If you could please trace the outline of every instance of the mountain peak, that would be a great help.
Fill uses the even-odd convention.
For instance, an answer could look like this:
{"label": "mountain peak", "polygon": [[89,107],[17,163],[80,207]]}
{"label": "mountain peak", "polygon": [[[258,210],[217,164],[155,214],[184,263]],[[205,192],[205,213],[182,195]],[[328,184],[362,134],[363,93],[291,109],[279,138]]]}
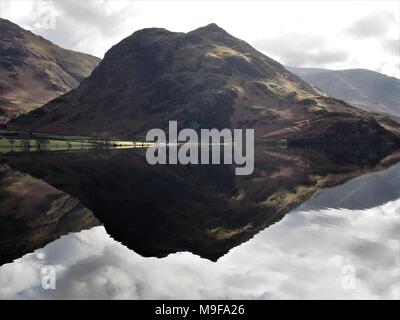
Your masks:
{"label": "mountain peak", "polygon": [[395,141],[394,137],[376,122],[370,121],[366,125],[364,119],[371,119],[370,115],[338,100],[322,96],[310,85],[287,71],[283,66],[259,52],[244,41],[234,37],[213,23],[188,33],[172,32],[161,29],[150,29],[139,31],[114,46],[108,51],[99,67],[78,88],[34,111],[9,123],[8,128],[14,130],[25,130],[86,135],[96,135],[101,134],[130,137],[145,134],[150,128],[165,128],[169,120],[178,120],[180,128],[238,128],[253,128],[257,139],[282,139],[320,143],[347,141],[349,132],[354,136],[353,143],[388,141]]}
{"label": "mountain peak", "polygon": [[191,32],[211,32],[215,33],[217,32],[224,33],[228,33],[225,30],[220,27],[215,23],[211,23],[207,25],[196,29]]}
{"label": "mountain peak", "polygon": [[213,30],[223,30],[223,29],[219,27],[216,23],[211,23],[207,25],[201,28],[204,28],[202,29]]}

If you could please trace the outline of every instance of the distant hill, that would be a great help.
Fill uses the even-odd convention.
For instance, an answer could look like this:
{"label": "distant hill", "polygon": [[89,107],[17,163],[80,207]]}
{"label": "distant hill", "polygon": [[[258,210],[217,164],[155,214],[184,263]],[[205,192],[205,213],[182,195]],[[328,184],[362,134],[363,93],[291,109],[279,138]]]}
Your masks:
{"label": "distant hill", "polygon": [[187,33],[173,32],[164,29],[154,28],[139,30],[112,47],[91,75],[75,89],[51,101],[42,107],[19,117],[8,124],[8,128],[17,130],[90,135],[110,135],[128,137],[145,134],[151,128],[168,128],[168,120],[177,120],[179,128],[192,128],[198,130],[202,128],[254,128],[257,139],[286,139],[293,143],[325,143],[345,144],[398,142],[399,124],[383,123],[373,115],[340,100],[327,96],[285,69],[282,65],[261,53],[245,42],[232,36],[214,23]]}
{"label": "distant hill", "polygon": [[320,68],[302,67],[285,66],[286,69],[295,74],[301,77],[305,75],[319,73],[323,72],[334,71],[332,70]]}
{"label": "distant hill", "polygon": [[394,77],[390,77],[380,73],[364,69],[359,69],[337,70],[339,71],[315,68],[309,68],[291,67],[287,66],[286,68],[299,76],[304,80],[314,85],[323,91],[333,96],[344,100],[360,107],[368,111],[384,113],[400,117],[400,80]]}
{"label": "distant hill", "polygon": [[90,55],[63,49],[43,38],[32,33],[5,19],[0,19],[0,117],[1,124],[18,115],[32,110],[44,104],[50,100],[76,87],[80,81],[87,77],[99,63],[100,59]]}

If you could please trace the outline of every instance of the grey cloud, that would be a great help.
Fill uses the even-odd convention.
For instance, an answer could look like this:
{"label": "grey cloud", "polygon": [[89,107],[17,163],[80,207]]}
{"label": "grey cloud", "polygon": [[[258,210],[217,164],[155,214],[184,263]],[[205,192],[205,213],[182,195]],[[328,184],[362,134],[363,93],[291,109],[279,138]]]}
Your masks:
{"label": "grey cloud", "polygon": [[381,41],[383,47],[386,51],[394,56],[399,56],[400,54],[400,40],[396,39],[385,39]]}
{"label": "grey cloud", "polygon": [[386,234],[384,235],[389,239],[394,239],[398,241],[400,241],[400,222],[396,222],[398,223],[395,223],[388,229]]}
{"label": "grey cloud", "polygon": [[[109,299],[122,298],[124,294],[129,293],[129,299],[145,299],[145,289],[147,285],[139,276],[132,277],[132,274],[127,273],[124,267],[123,257],[115,253],[110,247],[96,255],[90,255],[81,259],[79,263],[71,264],[69,268],[59,276],[57,283],[58,289],[53,292],[45,291],[44,294],[47,298],[58,299],[84,299],[91,296],[97,299]],[[114,276],[117,281],[112,281]]]}
{"label": "grey cloud", "polygon": [[[106,45],[106,49],[121,39],[114,39],[116,35],[123,34],[124,26],[137,16],[141,11],[135,8],[128,3],[126,7],[122,7],[117,10],[110,11],[109,6],[107,6],[108,1],[47,1],[45,2],[35,2],[33,9],[29,17],[25,18],[25,25],[34,32],[52,41],[65,48],[78,50],[82,47],[94,50],[94,46],[101,48]],[[43,22],[50,17],[55,20],[54,26],[47,28],[43,27]]]}
{"label": "grey cloud", "polygon": [[124,8],[122,8],[111,14],[106,10],[108,1],[53,1],[54,6],[61,15],[73,21],[81,27],[88,26],[97,28],[104,36],[113,35],[114,31],[128,18],[136,15],[139,11],[137,10],[133,12]]}
{"label": "grey cloud", "polygon": [[322,226],[331,227],[332,225],[339,226],[345,225],[347,221],[345,220],[347,219],[341,216],[325,215],[319,214],[321,215],[316,215],[310,219],[310,223],[316,224],[320,226]]}
{"label": "grey cloud", "polygon": [[392,25],[396,25],[396,20],[393,12],[381,11],[380,12],[376,12],[369,15],[361,18],[354,23],[351,27],[347,29],[347,33],[356,38],[363,38],[380,37],[384,36]]}
{"label": "grey cloud", "polygon": [[376,269],[380,267],[396,267],[398,262],[396,256],[391,255],[391,250],[384,244],[366,239],[355,239],[355,242],[351,245],[349,249],[353,254],[357,256],[365,262],[363,263],[369,263],[372,268]]}
{"label": "grey cloud", "polygon": [[337,48],[333,49],[329,48],[326,39],[321,37],[292,33],[288,33],[272,39],[264,39],[255,43],[255,47],[267,54],[271,54],[278,57],[278,58],[282,63],[290,65],[299,66],[311,64],[315,66],[319,65],[323,66],[330,63],[337,62],[341,62],[345,61],[349,58],[349,54],[346,50]]}

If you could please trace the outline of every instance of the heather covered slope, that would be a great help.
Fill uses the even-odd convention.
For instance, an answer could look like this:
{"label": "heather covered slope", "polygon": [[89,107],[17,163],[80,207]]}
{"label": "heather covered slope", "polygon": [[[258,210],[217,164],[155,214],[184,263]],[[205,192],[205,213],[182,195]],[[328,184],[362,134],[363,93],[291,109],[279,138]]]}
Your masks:
{"label": "heather covered slope", "polygon": [[46,103],[52,99],[74,88],[85,78],[90,75],[92,71],[99,63],[100,59],[90,55],[64,49],[32,33],[5,19],[0,19],[0,123],[3,123],[22,113],[30,111]]}
{"label": "heather covered slope", "polygon": [[211,24],[188,33],[178,33],[156,28],[139,30],[111,48],[94,72],[75,89],[40,108],[9,123],[9,129],[71,134],[129,136],[141,135],[151,128],[167,128],[169,120],[177,120],[179,127],[202,128],[254,128],[258,139],[284,139],[323,143],[329,142],[376,143],[398,141],[398,137],[380,125],[372,115],[339,100],[329,97],[285,69],[282,65],[259,52],[243,41],[232,36],[215,24]]}

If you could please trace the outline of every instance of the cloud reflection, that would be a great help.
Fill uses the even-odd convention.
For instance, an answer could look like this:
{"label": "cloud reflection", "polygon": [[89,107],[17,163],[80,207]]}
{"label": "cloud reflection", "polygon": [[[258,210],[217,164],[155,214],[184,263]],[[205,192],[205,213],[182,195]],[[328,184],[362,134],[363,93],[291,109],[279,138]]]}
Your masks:
{"label": "cloud reflection", "polygon": [[[12,299],[16,298],[81,299],[87,298],[102,299],[192,299],[295,299],[328,298],[341,299],[376,298],[399,299],[399,263],[400,199],[377,207],[363,210],[333,209],[298,211],[288,215],[279,223],[261,232],[250,241],[234,249],[215,263],[186,252],[170,255],[165,258],[143,258],[110,238],[102,226],[62,237],[44,248],[0,268],[0,298]],[[49,264],[55,266],[57,273],[57,290],[45,290],[41,288],[39,276],[41,267]],[[345,288],[344,281],[346,266],[353,266],[355,271],[355,288]]]}

